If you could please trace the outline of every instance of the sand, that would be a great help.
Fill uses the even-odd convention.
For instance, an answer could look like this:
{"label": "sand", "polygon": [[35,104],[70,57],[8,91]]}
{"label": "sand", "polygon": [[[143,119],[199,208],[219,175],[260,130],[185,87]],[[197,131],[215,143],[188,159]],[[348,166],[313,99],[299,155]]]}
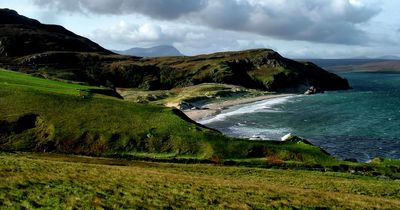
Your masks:
{"label": "sand", "polygon": [[270,95],[265,95],[256,97],[248,98],[241,98],[232,100],[228,100],[220,102],[212,103],[199,107],[199,109],[191,110],[184,110],[183,112],[190,118],[195,121],[198,121],[202,119],[217,115],[217,114],[221,113],[221,111],[228,108],[232,106],[241,105],[255,102],[265,100],[284,97],[291,96],[294,94],[272,94]]}

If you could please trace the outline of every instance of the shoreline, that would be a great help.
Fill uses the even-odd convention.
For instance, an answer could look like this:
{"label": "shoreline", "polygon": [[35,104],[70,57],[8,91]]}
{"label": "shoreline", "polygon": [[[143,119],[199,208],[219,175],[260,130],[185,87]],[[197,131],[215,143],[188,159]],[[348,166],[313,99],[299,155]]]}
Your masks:
{"label": "shoreline", "polygon": [[269,95],[265,95],[254,97],[245,98],[231,99],[219,102],[215,102],[203,105],[204,106],[198,107],[201,109],[189,110],[191,109],[185,110],[183,110],[184,114],[194,121],[198,121],[207,118],[218,115],[223,110],[233,106],[241,105],[271,99],[281,98],[289,96],[293,96],[297,94],[271,94]]}

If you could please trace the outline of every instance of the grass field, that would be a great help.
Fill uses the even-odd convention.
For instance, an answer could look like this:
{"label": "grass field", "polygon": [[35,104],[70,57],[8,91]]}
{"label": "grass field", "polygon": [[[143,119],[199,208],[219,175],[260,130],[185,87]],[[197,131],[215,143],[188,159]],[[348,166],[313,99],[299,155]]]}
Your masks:
{"label": "grass field", "polygon": [[[189,120],[177,110],[152,104],[139,104],[102,94],[103,88],[73,84],[28,76],[24,74],[0,70],[0,152],[0,209],[26,209],[45,208],[82,209],[173,208],[227,208],[231,209],[300,208],[366,208],[395,209],[399,206],[400,188],[400,161],[376,158],[370,163],[353,163],[336,160],[317,147],[310,145],[305,141],[295,138],[288,142],[272,141],[254,141],[230,138]],[[88,155],[93,157],[77,156],[73,155]],[[197,163],[193,164],[179,164],[175,163]],[[12,153],[17,151],[29,153]]]}
{"label": "grass field", "polygon": [[294,170],[262,169],[196,164],[179,164],[155,163],[74,156],[0,153],[0,208],[5,209],[30,209],[41,208],[54,209],[58,208],[69,209],[136,209],[140,208],[151,209],[214,209],[218,208],[235,209],[299,208],[320,209],[330,208],[337,209],[400,209],[400,180],[393,180],[353,175],[346,173],[321,172]]}

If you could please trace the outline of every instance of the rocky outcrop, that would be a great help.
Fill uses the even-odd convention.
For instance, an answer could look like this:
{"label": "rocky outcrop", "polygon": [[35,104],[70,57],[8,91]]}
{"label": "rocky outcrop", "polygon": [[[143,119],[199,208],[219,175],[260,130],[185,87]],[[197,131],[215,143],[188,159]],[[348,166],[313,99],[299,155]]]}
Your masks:
{"label": "rocky outcrop", "polygon": [[317,87],[311,86],[305,93],[304,91],[304,95],[312,95],[320,93],[324,93],[324,91]]}
{"label": "rocky outcrop", "polygon": [[[286,135],[281,138],[282,141],[294,143],[299,144],[301,143],[309,145],[314,146],[311,142],[301,137],[293,135],[289,133],[289,134]],[[331,155],[328,152],[321,148],[318,149],[323,153],[327,155]]]}

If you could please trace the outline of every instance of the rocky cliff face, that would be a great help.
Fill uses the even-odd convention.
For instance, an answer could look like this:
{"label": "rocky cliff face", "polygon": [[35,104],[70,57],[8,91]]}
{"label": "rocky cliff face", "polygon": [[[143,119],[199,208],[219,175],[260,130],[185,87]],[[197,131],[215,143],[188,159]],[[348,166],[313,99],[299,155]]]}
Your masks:
{"label": "rocky cliff face", "polygon": [[350,88],[346,80],[311,63],[294,61],[283,57],[273,50],[265,49],[259,49],[235,52],[226,52],[188,57],[168,57],[146,58],[116,55],[101,47],[97,44],[85,38],[72,33],[61,26],[51,25],[45,25],[35,20],[19,15],[13,10],[1,9],[0,14],[0,65],[16,70],[43,76],[87,82],[92,84],[118,87],[139,88],[152,90],[159,89],[168,89],[176,87],[182,87],[211,82],[238,85],[245,87],[271,91],[290,92],[304,92],[312,86],[321,91],[330,90],[341,90]]}

